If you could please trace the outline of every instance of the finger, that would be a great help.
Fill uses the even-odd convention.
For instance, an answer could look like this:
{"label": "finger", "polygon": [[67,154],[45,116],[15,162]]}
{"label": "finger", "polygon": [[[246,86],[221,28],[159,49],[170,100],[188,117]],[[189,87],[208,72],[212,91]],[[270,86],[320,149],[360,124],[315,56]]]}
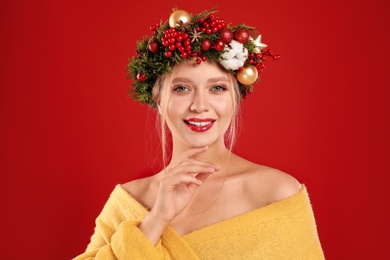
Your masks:
{"label": "finger", "polygon": [[210,174],[209,173],[205,173],[204,172],[197,174],[195,177],[203,183],[208,178]]}
{"label": "finger", "polygon": [[168,175],[174,178],[179,175],[195,175],[201,173],[206,173],[210,174],[216,171],[217,170],[213,167],[200,165],[187,165],[185,166],[181,166],[175,169],[170,173]]}
{"label": "finger", "polygon": [[181,178],[181,183],[188,184],[186,185],[191,184],[201,185],[203,182],[197,178],[193,176],[187,175],[183,175]]}
{"label": "finger", "polygon": [[[171,190],[176,189],[174,188],[181,184],[186,184],[184,185],[192,184],[201,185],[203,182],[195,177],[190,175],[182,175],[178,178],[173,178],[168,182],[166,187]],[[168,188],[169,187],[171,188]]]}
{"label": "finger", "polygon": [[193,165],[207,167],[217,169],[215,170],[219,170],[220,168],[220,166],[211,162],[202,161],[194,159],[191,159],[185,162],[184,162],[177,166],[179,168],[184,168],[190,166],[195,166]]}

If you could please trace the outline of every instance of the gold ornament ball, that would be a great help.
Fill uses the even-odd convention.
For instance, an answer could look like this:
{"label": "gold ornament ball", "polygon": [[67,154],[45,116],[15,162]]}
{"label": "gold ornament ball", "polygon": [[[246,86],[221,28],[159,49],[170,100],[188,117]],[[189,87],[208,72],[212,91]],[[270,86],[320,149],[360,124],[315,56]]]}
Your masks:
{"label": "gold ornament ball", "polygon": [[236,76],[238,81],[244,85],[250,85],[252,84],[257,80],[258,76],[258,72],[256,67],[252,65],[248,65],[248,66],[242,68],[238,71]]}
{"label": "gold ornament ball", "polygon": [[169,24],[171,28],[176,28],[178,25],[181,20],[184,23],[191,22],[191,15],[187,12],[183,10],[175,10],[171,15],[169,19]]}

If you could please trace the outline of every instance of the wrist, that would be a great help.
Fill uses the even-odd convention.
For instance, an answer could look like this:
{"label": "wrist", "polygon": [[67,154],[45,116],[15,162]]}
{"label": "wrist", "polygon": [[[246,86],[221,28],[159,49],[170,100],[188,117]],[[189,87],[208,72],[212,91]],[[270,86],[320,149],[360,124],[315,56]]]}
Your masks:
{"label": "wrist", "polygon": [[160,218],[151,212],[146,217],[142,223],[138,227],[144,234],[153,245],[157,245],[158,242],[161,236],[169,224],[170,223]]}

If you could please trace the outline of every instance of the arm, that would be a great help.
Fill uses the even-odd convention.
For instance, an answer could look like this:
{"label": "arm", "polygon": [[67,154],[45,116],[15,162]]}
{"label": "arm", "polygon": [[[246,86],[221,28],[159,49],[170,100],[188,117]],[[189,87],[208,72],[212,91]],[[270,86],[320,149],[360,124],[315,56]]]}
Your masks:
{"label": "arm", "polygon": [[[172,219],[184,209],[188,204],[193,194],[205,178],[211,173],[219,169],[219,166],[210,163],[194,160],[189,157],[204,151],[208,148],[191,149],[185,153],[175,166],[165,171],[160,182],[159,189],[156,201],[151,212],[144,218],[140,216],[132,217],[131,206],[126,199],[120,200],[117,198],[110,199],[106,204],[102,212],[96,220],[95,232],[87,248],[86,252],[73,259],[75,260],[92,259],[103,259],[107,260],[116,259],[158,259],[162,259],[171,253],[161,245],[161,237]],[[144,221],[135,221],[135,219]]]}
{"label": "arm", "polygon": [[91,241],[84,253],[74,258],[74,260],[88,260],[92,259],[101,260],[110,260],[139,259],[164,259],[164,253],[160,241],[158,241],[156,246],[152,245],[138,227],[140,222],[133,220],[122,221],[114,232],[112,232],[107,222],[104,223],[102,218],[99,216],[97,220],[97,224],[95,230],[95,232],[91,238]]}

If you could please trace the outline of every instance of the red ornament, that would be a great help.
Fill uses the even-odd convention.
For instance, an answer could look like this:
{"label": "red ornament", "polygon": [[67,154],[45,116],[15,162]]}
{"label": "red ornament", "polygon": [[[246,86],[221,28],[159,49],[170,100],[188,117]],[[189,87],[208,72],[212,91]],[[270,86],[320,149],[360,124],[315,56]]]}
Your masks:
{"label": "red ornament", "polygon": [[218,41],[217,39],[214,43],[214,48],[218,51],[222,51],[224,49],[225,45],[224,41],[220,39]]}
{"label": "red ornament", "polygon": [[245,44],[249,41],[250,37],[250,35],[248,29],[244,28],[238,28],[234,33],[234,39],[239,42],[243,44]]}
{"label": "red ornament", "polygon": [[144,74],[140,73],[138,73],[137,76],[138,81],[142,82],[146,81],[146,76]]}
{"label": "red ornament", "polygon": [[149,43],[148,48],[150,52],[155,53],[159,50],[159,47],[157,42],[155,41],[151,41],[153,42]]}
{"label": "red ornament", "polygon": [[206,39],[202,41],[201,48],[203,51],[206,51],[210,49],[211,48],[211,44],[210,40]]}
{"label": "red ornament", "polygon": [[166,51],[165,54],[166,57],[169,58],[172,56],[172,52],[170,51]]}
{"label": "red ornament", "polygon": [[220,36],[223,41],[227,44],[231,42],[233,38],[233,34],[231,30],[226,28],[223,28],[220,32]]}

